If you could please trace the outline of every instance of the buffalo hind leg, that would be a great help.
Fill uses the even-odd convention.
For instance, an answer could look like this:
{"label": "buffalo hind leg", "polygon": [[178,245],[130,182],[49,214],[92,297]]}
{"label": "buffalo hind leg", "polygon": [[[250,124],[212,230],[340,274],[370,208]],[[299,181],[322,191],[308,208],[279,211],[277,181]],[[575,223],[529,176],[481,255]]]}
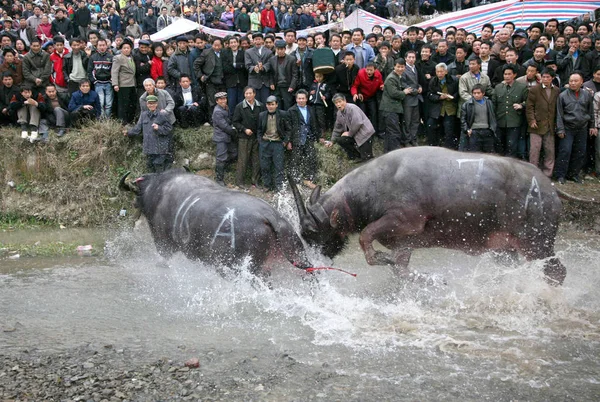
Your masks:
{"label": "buffalo hind leg", "polygon": [[409,248],[396,252],[394,256],[386,252],[375,250],[373,246],[373,241],[377,240],[383,244],[389,243],[389,238],[399,238],[422,233],[427,219],[419,217],[415,221],[409,222],[405,218],[393,215],[384,215],[382,218],[369,224],[360,234],[359,243],[365,255],[366,260],[369,265],[391,265],[398,266],[402,269],[407,269],[412,251]]}

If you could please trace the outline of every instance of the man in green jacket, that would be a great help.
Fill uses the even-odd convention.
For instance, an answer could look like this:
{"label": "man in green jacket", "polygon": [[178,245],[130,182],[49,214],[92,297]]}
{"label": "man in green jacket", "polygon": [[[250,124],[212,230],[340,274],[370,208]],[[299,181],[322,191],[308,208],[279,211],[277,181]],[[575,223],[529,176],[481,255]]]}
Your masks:
{"label": "man in green jacket", "polygon": [[385,114],[385,129],[384,152],[389,152],[399,148],[408,144],[409,142],[404,128],[403,103],[404,98],[414,90],[411,87],[403,88],[402,81],[402,75],[407,67],[404,58],[398,58],[395,62],[393,71],[385,80],[382,98],[380,105],[380,110]]}
{"label": "man in green jacket", "polygon": [[528,95],[528,89],[526,85],[516,81],[518,71],[518,67],[513,64],[506,64],[503,69],[503,75],[504,81],[496,86],[492,95],[492,102],[494,107],[497,123],[496,142],[495,146],[497,154],[514,157],[517,157],[518,151],[519,138],[524,120],[525,113],[524,113]]}

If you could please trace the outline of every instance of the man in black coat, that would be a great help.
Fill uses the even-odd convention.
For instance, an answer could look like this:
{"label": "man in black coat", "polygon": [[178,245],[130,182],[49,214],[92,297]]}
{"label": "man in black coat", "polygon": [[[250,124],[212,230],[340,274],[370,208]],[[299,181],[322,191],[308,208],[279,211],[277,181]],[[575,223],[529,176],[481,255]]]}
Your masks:
{"label": "man in black coat", "polygon": [[216,101],[215,94],[219,92],[226,92],[226,87],[224,80],[224,73],[221,55],[222,51],[222,39],[215,38],[210,49],[205,49],[198,58],[194,62],[194,71],[199,82],[205,84],[206,88],[206,95],[209,106],[209,115],[212,121],[212,112],[216,105]]}
{"label": "man in black coat", "polygon": [[64,9],[60,8],[56,12],[55,18],[52,22],[51,27],[51,32],[53,36],[62,36],[69,41],[72,37],[74,32],[72,23],[70,19],[66,17],[66,13]]}
{"label": "man in black coat", "polygon": [[344,56],[344,62],[336,67],[334,72],[335,82],[337,89],[336,93],[340,93],[344,95],[348,103],[353,103],[353,98],[351,94],[351,88],[358,74],[359,69],[355,62],[355,55],[351,51],[347,51]]}
{"label": "man in black coat", "polygon": [[174,112],[178,122],[182,128],[196,127],[207,121],[207,103],[199,89],[191,86],[191,78],[186,74],[182,74],[179,80],[179,84],[172,88],[171,95],[175,103],[175,108]]}
{"label": "man in black coat", "polygon": [[286,42],[283,40],[277,40],[275,44],[276,46],[276,53],[275,57],[271,57],[268,62],[270,65],[271,77],[270,88],[280,100],[279,105],[282,110],[287,110],[293,105],[293,93],[297,87],[298,83],[298,69],[295,58],[291,55],[286,55]]}
{"label": "man in black coat", "polygon": [[151,6],[148,10],[147,15],[144,19],[142,25],[143,32],[151,35],[157,32],[157,21],[158,19],[154,12],[154,10]]}
{"label": "man in black coat", "polygon": [[228,96],[228,103],[232,116],[236,106],[244,100],[244,89],[248,84],[248,73],[245,67],[245,51],[239,47],[239,40],[236,36],[229,39],[229,47],[223,50],[221,54],[223,67],[223,71],[225,79],[225,85]]}
{"label": "man in black coat", "polygon": [[138,44],[138,49],[135,49],[132,53],[133,59],[135,66],[136,88],[137,97],[139,98],[144,92],[144,88],[143,83],[146,78],[151,78],[150,72],[151,70],[151,62],[152,58],[151,49],[151,42],[147,40],[140,40]]}
{"label": "man in black coat", "polygon": [[89,9],[86,5],[85,1],[81,0],[78,4],[78,7],[74,14],[73,21],[77,25],[79,32],[79,36],[82,38],[87,39],[90,25],[91,21],[91,13]]}
{"label": "man in black coat", "polygon": [[54,84],[49,84],[46,88],[46,92],[44,97],[44,101],[39,103],[38,107],[41,113],[40,130],[40,134],[42,137],[42,141],[47,142],[48,140],[48,132],[50,127],[56,127],[58,137],[62,137],[65,133],[66,128],[69,122],[68,101],[66,94],[60,94],[58,93]]}
{"label": "man in black coat", "polygon": [[266,191],[281,191],[283,187],[284,171],[284,151],[290,139],[290,126],[287,112],[278,109],[278,101],[276,97],[271,95],[267,99],[267,111],[261,112],[259,116],[259,121],[257,129],[257,133],[259,141],[260,155],[260,160],[263,184]]}
{"label": "man in black coat", "polygon": [[259,186],[260,170],[259,147],[257,137],[257,130],[260,113],[266,111],[265,105],[256,100],[256,90],[248,85],[244,91],[244,100],[235,106],[233,118],[233,122],[238,134],[238,157],[236,177],[236,185],[240,187],[244,187],[244,179],[249,164],[251,164],[251,182],[253,186]]}
{"label": "man in black coat", "polygon": [[308,99],[308,92],[301,88],[296,94],[296,104],[288,110],[291,132],[291,139],[287,146],[288,150],[291,150],[292,154],[291,166],[292,174],[297,180],[302,179],[304,185],[312,189],[316,187],[314,181],[317,171],[317,154],[314,143],[320,139],[320,132],[315,111],[312,107],[307,105]]}

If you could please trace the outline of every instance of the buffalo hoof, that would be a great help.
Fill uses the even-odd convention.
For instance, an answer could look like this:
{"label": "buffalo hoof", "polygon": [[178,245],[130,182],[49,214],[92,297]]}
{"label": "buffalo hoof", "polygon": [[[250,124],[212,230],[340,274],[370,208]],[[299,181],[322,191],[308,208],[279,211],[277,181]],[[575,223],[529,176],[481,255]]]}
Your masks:
{"label": "buffalo hoof", "polygon": [[566,278],[566,269],[559,259],[554,257],[548,260],[545,264],[544,269],[545,279],[550,285],[555,286],[561,286]]}
{"label": "buffalo hoof", "polygon": [[390,254],[380,251],[375,251],[372,265],[389,265],[391,266],[396,265],[396,261],[394,260]]}

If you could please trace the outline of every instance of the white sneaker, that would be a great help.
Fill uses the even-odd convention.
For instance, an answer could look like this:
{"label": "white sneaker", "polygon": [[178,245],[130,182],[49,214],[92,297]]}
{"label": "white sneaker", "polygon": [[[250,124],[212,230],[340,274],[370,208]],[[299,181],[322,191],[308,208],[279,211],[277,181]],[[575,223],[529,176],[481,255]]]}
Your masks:
{"label": "white sneaker", "polygon": [[28,138],[28,134],[27,130],[22,130],[21,134],[21,138],[23,139],[27,139]]}
{"label": "white sneaker", "polygon": [[30,142],[33,143],[37,140],[38,136],[38,132],[36,131],[32,131],[31,134],[30,138]]}

